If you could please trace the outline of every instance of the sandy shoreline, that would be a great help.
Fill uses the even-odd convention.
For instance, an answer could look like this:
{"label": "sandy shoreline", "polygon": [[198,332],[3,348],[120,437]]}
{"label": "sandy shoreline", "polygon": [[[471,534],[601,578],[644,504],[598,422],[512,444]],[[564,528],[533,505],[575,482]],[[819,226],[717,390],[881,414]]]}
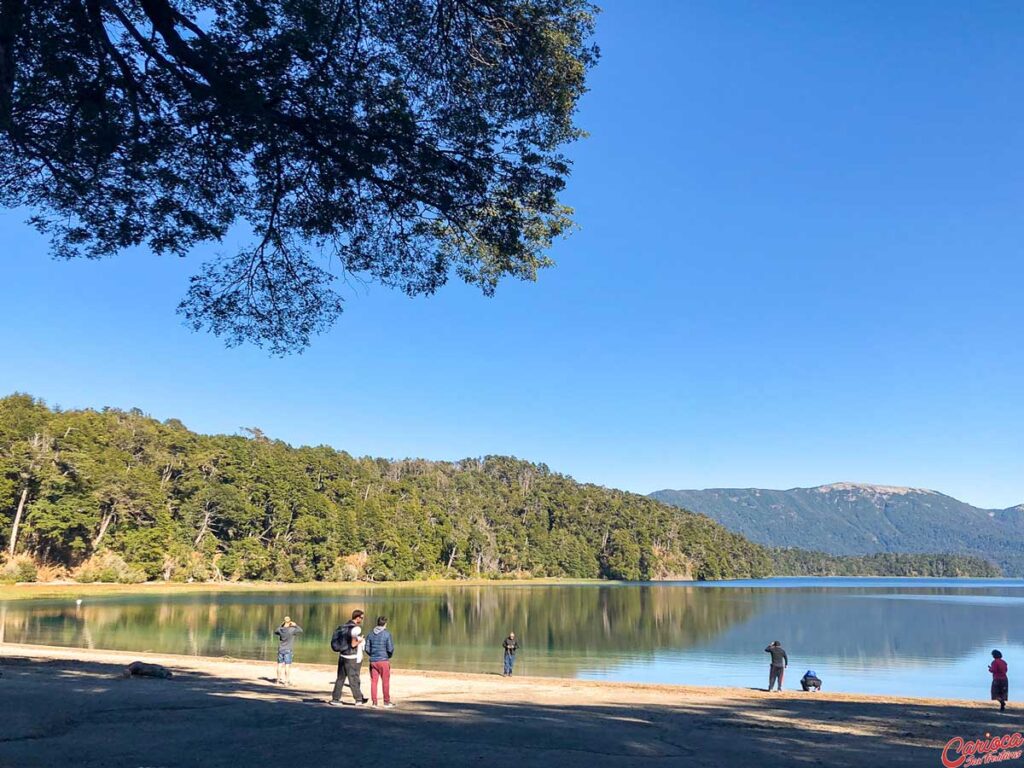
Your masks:
{"label": "sandy shoreline", "polygon": [[[104,765],[111,766],[237,765],[246,760],[286,759],[290,765],[320,766],[348,758],[396,766],[474,766],[508,762],[518,766],[538,766],[657,765],[788,766],[795,765],[864,766],[876,762],[892,765],[939,765],[940,750],[955,735],[971,740],[1024,728],[1019,712],[1000,716],[988,702],[961,701],[789,691],[780,694],[748,689],[669,686],[395,670],[392,685],[396,710],[326,706],[335,669],[325,665],[295,664],[293,688],[274,686],[272,664],[244,660],[0,644],[4,701],[17,703],[13,715],[0,719],[0,766]],[[161,663],[176,671],[174,680],[122,679],[117,673],[134,658]],[[370,685],[364,664],[364,690]]]}

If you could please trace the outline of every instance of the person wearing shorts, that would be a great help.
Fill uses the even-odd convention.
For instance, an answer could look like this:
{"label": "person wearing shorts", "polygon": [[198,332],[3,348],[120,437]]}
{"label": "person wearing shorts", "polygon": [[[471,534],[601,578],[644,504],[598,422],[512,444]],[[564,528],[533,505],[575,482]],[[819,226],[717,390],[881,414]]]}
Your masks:
{"label": "person wearing shorts", "polygon": [[274,635],[278,637],[279,643],[277,658],[277,668],[276,683],[286,685],[291,685],[290,670],[294,654],[294,645],[295,637],[303,632],[302,628],[287,615],[280,626],[274,630]]}

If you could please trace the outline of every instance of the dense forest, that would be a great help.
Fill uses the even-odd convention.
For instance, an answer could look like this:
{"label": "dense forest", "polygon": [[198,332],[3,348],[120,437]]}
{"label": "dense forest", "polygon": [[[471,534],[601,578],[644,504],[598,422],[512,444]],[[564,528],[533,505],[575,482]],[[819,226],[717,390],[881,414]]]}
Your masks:
{"label": "dense forest", "polygon": [[[177,420],[157,421],[136,410],[54,410],[28,395],[0,398],[0,512],[7,552],[29,556],[36,565],[65,567],[81,580],[141,579],[400,580],[427,577],[599,577],[629,580],[670,577],[712,579],[767,575],[772,567],[766,551],[706,518],[636,495],[578,483],[543,466],[496,455],[453,462],[357,458],[328,447],[292,447],[251,428],[246,436],[207,436],[194,433]],[[23,560],[15,568],[32,568]]]}
{"label": "dense forest", "polygon": [[[253,428],[236,436],[196,434],[174,419],[160,422],[136,410],[54,410],[29,395],[17,394],[0,399],[0,520],[5,557],[2,575],[10,581],[68,575],[81,581],[205,580],[402,580],[437,577],[563,577],[637,580],[671,578],[718,579],[815,572],[808,562],[827,562],[818,554],[773,553],[701,515],[671,507],[644,496],[578,483],[541,465],[499,455],[448,462],[359,458],[326,446],[294,448]],[[921,556],[921,567],[966,568],[990,567],[986,563]],[[850,565],[832,557],[827,568],[877,567],[862,557]]]}
{"label": "dense forest", "polygon": [[953,554],[928,554],[882,553],[854,556],[837,556],[824,553],[793,548],[770,549],[775,573],[797,576],[884,576],[907,577],[999,577],[1003,575],[997,566],[979,557]]}

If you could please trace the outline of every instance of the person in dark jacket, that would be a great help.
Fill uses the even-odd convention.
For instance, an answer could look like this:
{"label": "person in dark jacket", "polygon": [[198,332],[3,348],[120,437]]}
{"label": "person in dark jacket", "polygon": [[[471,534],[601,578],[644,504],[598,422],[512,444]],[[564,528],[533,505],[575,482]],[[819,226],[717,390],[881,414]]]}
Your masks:
{"label": "person in dark jacket", "polygon": [[777,639],[765,648],[765,652],[771,654],[771,660],[768,691],[771,691],[777,679],[778,683],[778,690],[782,691],[784,672],[787,665],[788,667],[788,656]]}
{"label": "person in dark jacket", "polygon": [[504,657],[504,661],[503,676],[511,676],[515,660],[515,656],[519,646],[516,636],[514,632],[510,632],[507,638],[503,641]]}
{"label": "person in dark jacket", "polygon": [[291,685],[290,674],[290,669],[293,659],[295,637],[303,632],[302,628],[287,615],[280,626],[274,630],[274,635],[279,639],[279,646],[277,656],[277,668],[276,683],[286,685]]}
{"label": "person in dark jacket", "polygon": [[394,707],[390,695],[390,660],[394,652],[394,645],[392,636],[387,627],[387,618],[383,616],[377,618],[376,626],[366,638],[365,645],[365,650],[370,662],[371,692],[372,706],[378,706],[378,681],[382,682],[383,696],[383,707],[388,708]]}

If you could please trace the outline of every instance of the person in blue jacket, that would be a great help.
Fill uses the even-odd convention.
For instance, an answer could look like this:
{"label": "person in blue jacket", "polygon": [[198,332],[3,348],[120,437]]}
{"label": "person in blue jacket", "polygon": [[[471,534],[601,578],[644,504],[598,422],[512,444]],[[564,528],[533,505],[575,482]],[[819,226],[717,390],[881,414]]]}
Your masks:
{"label": "person in blue jacket", "polygon": [[378,681],[382,682],[383,696],[383,708],[394,708],[390,694],[390,660],[394,652],[394,644],[392,636],[387,627],[387,618],[382,616],[377,618],[377,625],[366,638],[365,651],[370,661],[371,687],[371,694],[372,706],[378,706]]}
{"label": "person in blue jacket", "polygon": [[822,682],[814,670],[808,670],[800,681],[803,691],[821,691]]}

